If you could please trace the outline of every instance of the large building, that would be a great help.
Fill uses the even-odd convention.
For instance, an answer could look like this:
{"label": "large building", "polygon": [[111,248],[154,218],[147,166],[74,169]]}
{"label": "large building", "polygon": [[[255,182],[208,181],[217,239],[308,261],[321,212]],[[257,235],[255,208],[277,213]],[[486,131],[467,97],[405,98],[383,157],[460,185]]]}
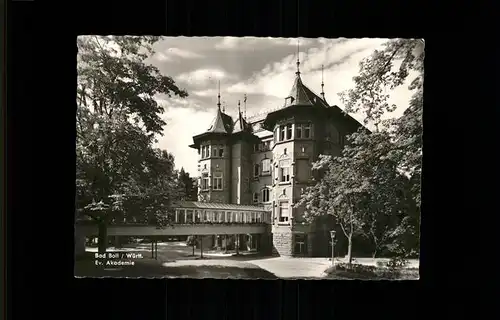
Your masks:
{"label": "large building", "polygon": [[297,72],[290,93],[281,107],[267,113],[246,119],[239,106],[236,120],[221,110],[219,91],[217,108],[215,117],[207,130],[193,137],[194,143],[189,146],[199,151],[199,201],[219,203],[250,205],[260,205],[272,213],[272,241],[274,253],[285,256],[314,256],[328,254],[328,229],[320,223],[309,224],[303,219],[304,208],[294,208],[306,187],[312,184],[312,163],[317,160],[320,154],[338,155],[343,146],[345,136],[359,128],[361,124],[345,113],[338,106],[330,106],[326,101],[322,82],[321,95],[317,94],[304,85],[301,79],[299,67],[301,62],[297,61]]}

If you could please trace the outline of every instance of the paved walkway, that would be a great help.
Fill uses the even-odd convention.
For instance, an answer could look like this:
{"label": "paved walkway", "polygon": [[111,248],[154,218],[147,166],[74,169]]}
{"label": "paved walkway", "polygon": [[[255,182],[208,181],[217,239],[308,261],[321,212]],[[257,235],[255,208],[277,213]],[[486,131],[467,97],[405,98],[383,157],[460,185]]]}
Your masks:
{"label": "paved walkway", "polygon": [[299,258],[277,257],[275,258],[252,260],[247,261],[257,266],[270,272],[281,278],[308,278],[312,277],[317,278],[323,277],[323,272],[330,266],[330,262],[325,258]]}

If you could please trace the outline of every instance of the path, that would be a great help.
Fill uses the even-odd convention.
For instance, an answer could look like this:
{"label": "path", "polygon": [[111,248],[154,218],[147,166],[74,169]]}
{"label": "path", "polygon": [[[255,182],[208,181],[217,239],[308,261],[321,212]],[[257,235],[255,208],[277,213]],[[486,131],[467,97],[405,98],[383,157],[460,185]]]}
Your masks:
{"label": "path", "polygon": [[274,274],[280,278],[312,278],[310,277],[318,278],[323,277],[323,273],[328,267],[330,263],[326,258],[302,258],[280,257],[275,258],[252,260],[247,261]]}

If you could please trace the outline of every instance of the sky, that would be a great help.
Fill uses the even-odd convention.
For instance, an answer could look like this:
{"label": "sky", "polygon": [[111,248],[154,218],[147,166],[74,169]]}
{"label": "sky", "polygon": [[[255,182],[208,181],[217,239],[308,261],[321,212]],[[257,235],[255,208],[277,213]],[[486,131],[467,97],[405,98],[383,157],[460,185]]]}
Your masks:
{"label": "sky", "polygon": [[[247,95],[246,109],[248,117],[280,107],[290,91],[295,77],[297,53],[297,39],[276,38],[194,37],[166,37],[154,46],[156,53],[146,61],[159,68],[162,73],[173,78],[177,86],[186,90],[190,96],[182,99],[177,97],[160,96],[156,99],[166,109],[163,118],[168,124],[164,127],[164,135],[160,137],[157,146],[168,151],[174,155],[177,170],[182,167],[193,176],[197,176],[197,165],[198,155],[196,150],[189,148],[193,136],[207,130],[217,111],[218,82],[220,81],[221,102],[226,112],[234,118],[237,114],[239,99],[244,110],[243,98]],[[300,69],[303,83],[316,93],[321,93],[322,65],[324,66],[323,76],[325,97],[329,105],[336,105],[344,109],[337,94],[354,86],[352,79],[359,72],[359,62],[372,54],[374,50],[380,49],[387,39],[331,39],[319,38],[311,39],[299,38]],[[392,91],[390,100],[399,107],[389,117],[399,117],[406,108],[412,92],[404,85]],[[352,116],[362,123],[363,117],[352,113]],[[410,74],[407,85],[414,77]]]}

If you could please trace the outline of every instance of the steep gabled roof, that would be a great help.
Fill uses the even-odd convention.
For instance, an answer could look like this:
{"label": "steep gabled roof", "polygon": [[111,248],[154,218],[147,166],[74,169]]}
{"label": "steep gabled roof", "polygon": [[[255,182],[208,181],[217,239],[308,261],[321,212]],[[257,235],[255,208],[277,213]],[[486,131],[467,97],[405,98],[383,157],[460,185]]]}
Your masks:
{"label": "steep gabled roof", "polygon": [[233,129],[233,133],[244,132],[250,132],[251,130],[251,128],[246,121],[242,115],[241,111],[239,109],[238,114],[238,116],[235,122],[234,123]]}

